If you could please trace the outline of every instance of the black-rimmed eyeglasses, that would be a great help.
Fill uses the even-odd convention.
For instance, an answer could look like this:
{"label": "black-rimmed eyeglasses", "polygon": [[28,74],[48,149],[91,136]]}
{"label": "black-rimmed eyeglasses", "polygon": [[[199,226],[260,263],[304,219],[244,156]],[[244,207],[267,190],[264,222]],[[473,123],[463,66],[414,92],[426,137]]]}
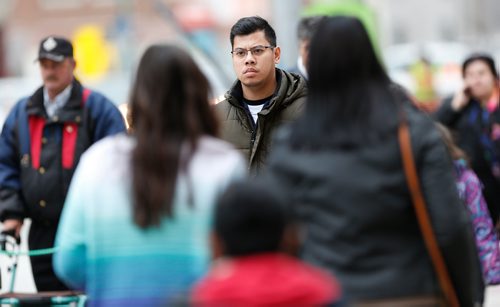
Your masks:
{"label": "black-rimmed eyeglasses", "polygon": [[274,46],[265,46],[259,45],[249,49],[239,48],[234,49],[231,53],[231,54],[237,58],[242,59],[246,57],[249,51],[252,55],[256,57],[260,56],[264,53],[266,49],[272,49],[276,47]]}

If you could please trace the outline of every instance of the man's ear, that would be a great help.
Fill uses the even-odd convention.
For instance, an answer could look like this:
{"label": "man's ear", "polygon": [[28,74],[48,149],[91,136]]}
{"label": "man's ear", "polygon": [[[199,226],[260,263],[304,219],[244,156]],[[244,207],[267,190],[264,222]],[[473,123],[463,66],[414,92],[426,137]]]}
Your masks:
{"label": "man's ear", "polygon": [[222,241],[218,235],[213,231],[212,231],[210,235],[210,246],[212,253],[212,260],[214,260],[218,258],[223,257],[225,253],[224,245]]}
{"label": "man's ear", "polygon": [[279,46],[278,46],[274,48],[274,60],[275,64],[278,64],[280,60],[281,50]]}

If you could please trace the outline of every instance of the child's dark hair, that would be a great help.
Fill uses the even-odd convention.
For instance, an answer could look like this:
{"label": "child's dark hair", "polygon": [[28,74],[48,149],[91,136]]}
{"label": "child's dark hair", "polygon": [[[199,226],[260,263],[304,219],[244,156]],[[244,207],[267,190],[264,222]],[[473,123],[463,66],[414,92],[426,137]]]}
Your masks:
{"label": "child's dark hair", "polygon": [[215,232],[223,244],[225,256],[240,256],[266,252],[275,252],[280,250],[281,245],[288,218],[283,201],[280,196],[270,188],[261,183],[250,181],[233,183],[220,198],[215,210],[214,223]]}
{"label": "child's dark hair", "polygon": [[453,135],[451,131],[445,126],[439,123],[435,123],[436,126],[440,133],[442,137],[442,139],[450,155],[453,160],[464,159],[462,160],[468,161],[468,159],[466,153],[456,145],[454,136]]}

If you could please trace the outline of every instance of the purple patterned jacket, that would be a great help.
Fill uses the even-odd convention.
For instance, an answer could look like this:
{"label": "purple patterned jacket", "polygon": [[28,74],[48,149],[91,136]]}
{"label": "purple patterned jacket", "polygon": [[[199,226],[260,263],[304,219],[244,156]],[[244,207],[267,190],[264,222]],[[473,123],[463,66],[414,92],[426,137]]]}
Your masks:
{"label": "purple patterned jacket", "polygon": [[486,203],[482,194],[482,189],[480,181],[474,172],[469,168],[464,160],[454,160],[455,169],[457,174],[457,185],[460,197],[466,204],[473,223],[477,248],[479,255],[486,284],[500,284],[500,254],[499,243]]}

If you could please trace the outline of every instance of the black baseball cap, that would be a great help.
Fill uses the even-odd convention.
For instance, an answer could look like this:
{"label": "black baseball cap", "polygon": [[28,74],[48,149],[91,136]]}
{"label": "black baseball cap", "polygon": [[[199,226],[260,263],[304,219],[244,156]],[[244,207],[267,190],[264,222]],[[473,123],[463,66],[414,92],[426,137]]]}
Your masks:
{"label": "black baseball cap", "polygon": [[57,62],[61,62],[67,57],[73,57],[73,47],[70,41],[64,38],[60,37],[52,36],[43,39],[40,43],[39,51],[37,60],[46,59],[52,60]]}

